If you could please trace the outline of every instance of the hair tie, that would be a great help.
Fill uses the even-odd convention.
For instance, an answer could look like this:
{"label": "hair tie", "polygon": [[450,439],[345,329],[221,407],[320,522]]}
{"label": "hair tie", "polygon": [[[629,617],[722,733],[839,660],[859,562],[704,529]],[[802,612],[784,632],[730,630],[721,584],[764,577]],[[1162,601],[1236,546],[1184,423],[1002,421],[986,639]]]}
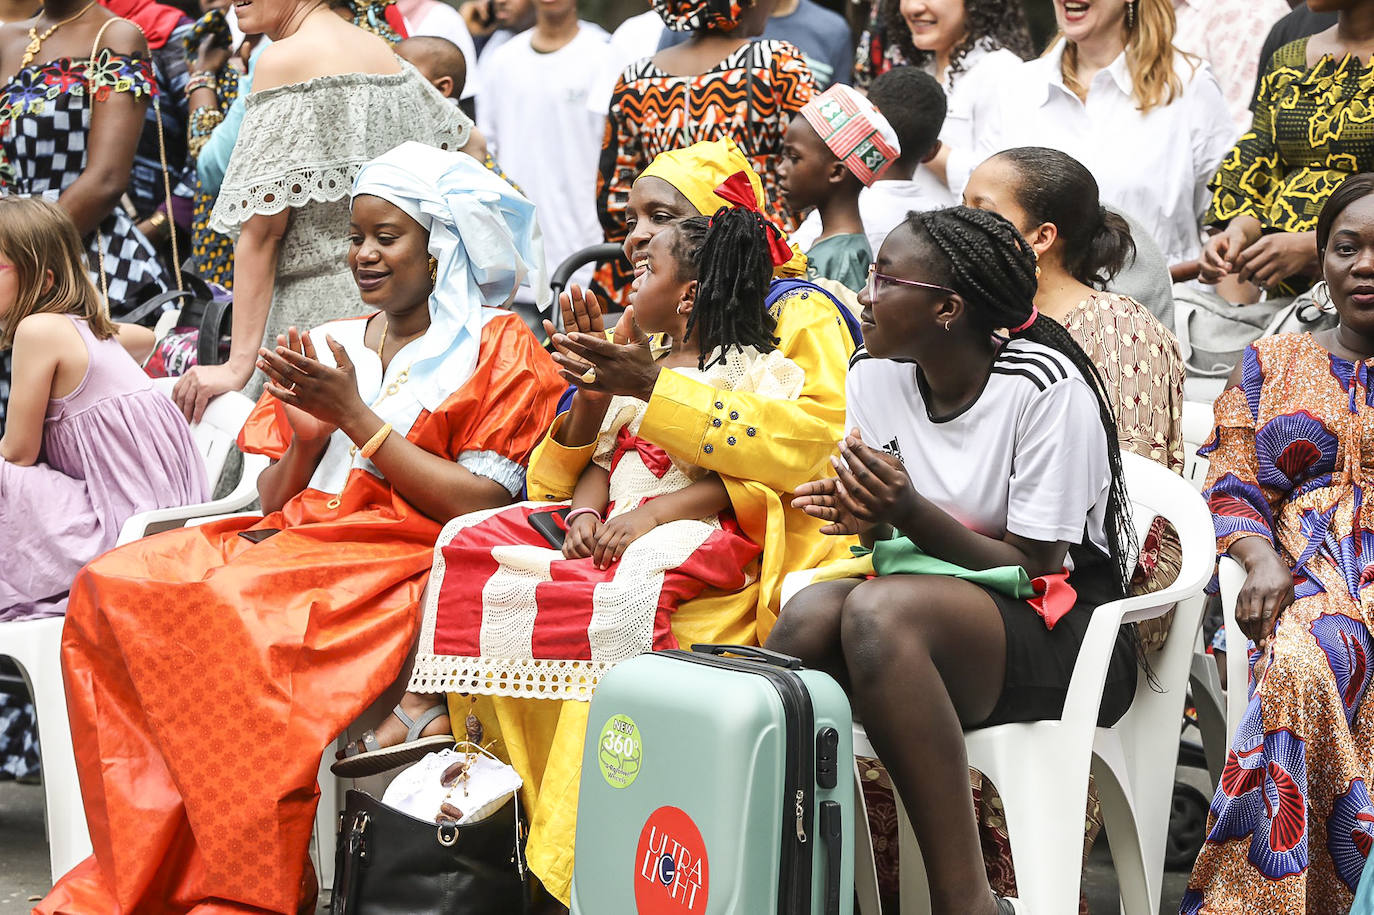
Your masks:
{"label": "hair tie", "polygon": [[789,262],[794,255],[783,231],[764,215],[760,208],[747,175],[744,171],[738,171],[715,188],[715,195],[731,205],[721,208],[711,219],[711,226],[725,209],[744,209],[754,212],[767,237],[769,254],[773,267],[779,267]]}
{"label": "hair tie", "polygon": [[1010,334],[1017,334],[1023,332],[1031,327],[1035,322],[1039,316],[1038,309],[1033,305],[1029,316],[1024,323],[1015,327],[1010,329]]}

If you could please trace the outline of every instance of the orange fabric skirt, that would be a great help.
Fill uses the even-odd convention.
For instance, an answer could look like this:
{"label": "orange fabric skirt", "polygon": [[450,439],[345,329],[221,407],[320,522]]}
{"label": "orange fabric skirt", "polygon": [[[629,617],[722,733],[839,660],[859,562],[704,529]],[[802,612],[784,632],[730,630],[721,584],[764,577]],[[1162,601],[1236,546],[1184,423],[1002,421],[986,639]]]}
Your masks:
{"label": "orange fabric skirt", "polygon": [[317,773],[323,749],[396,679],[412,644],[437,525],[379,510],[290,527],[257,544],[236,535],[241,529],[282,526],[281,514],[169,532],[112,551],[89,565],[73,584],[61,651],[74,747],[95,855],[64,877],[36,910],[41,913],[296,912],[318,795]]}

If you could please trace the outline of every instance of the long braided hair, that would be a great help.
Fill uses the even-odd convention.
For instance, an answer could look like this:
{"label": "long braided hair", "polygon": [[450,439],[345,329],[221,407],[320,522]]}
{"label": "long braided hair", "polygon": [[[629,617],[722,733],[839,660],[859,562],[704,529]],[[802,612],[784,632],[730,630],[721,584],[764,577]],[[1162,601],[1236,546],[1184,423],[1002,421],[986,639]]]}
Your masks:
{"label": "long braided hair", "polygon": [[[957,291],[968,307],[965,313],[976,329],[991,335],[1000,329],[1020,327],[1032,316],[1037,288],[1035,253],[1011,223],[995,213],[962,206],[907,215],[906,224],[917,238],[942,256],[929,264],[939,282]],[[1102,379],[1093,363],[1060,323],[1050,318],[1038,315],[1030,325],[1013,334],[1061,352],[1074,364],[1096,396],[1107,449],[1111,478],[1107,507],[1106,534],[1123,596],[1129,587],[1138,551],[1131,521],[1130,503],[1125,486],[1116,423]]]}
{"label": "long braided hair", "polygon": [[672,249],[679,280],[698,280],[695,302],[684,332],[689,340],[695,332],[700,353],[699,368],[723,359],[730,348],[752,347],[764,353],[774,349],[778,341],[774,334],[776,323],[765,303],[772,275],[768,230],[762,216],[753,210],[725,207],[711,217],[695,217],[679,221],[665,231],[673,232]]}

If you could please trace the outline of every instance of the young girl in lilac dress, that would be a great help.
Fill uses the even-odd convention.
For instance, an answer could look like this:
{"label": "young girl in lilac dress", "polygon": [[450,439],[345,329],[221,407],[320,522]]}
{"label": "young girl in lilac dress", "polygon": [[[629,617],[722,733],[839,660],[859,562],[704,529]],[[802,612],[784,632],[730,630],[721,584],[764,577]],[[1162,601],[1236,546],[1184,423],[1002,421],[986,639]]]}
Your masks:
{"label": "young girl in lilac dress", "polygon": [[13,561],[0,564],[0,621],[63,613],[69,583],[84,564],[114,546],[124,521],[138,512],[201,502],[209,496],[203,468],[186,423],[169,398],[158,392],[124,347],[86,270],[81,239],[66,211],[40,198],[0,197],[0,350],[13,349],[13,379],[4,434],[0,439],[0,541]]}

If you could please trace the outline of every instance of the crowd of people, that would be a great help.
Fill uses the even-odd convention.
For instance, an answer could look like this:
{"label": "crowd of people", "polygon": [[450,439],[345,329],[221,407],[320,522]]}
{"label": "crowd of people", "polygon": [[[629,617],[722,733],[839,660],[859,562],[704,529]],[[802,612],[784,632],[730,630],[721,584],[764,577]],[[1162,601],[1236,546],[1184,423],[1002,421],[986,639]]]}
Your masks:
{"label": "crowd of people", "polygon": [[[1181,564],[1178,537],[1163,519],[1135,530],[1122,452],[1182,471],[1184,397],[1215,409],[1206,488],[1220,550],[1246,569],[1230,648],[1252,653],[1251,698],[1227,759],[1181,913],[1336,911],[1349,906],[1374,837],[1363,700],[1374,670],[1365,604],[1374,529],[1363,524],[1363,443],[1374,431],[1374,0],[907,0],[878,0],[836,13],[812,0],[659,0],[609,33],[566,0],[206,0],[191,8],[144,0],[0,0],[0,534],[22,560],[0,568],[0,622],[66,614],[61,661],[93,855],[59,880],[37,912],[311,910],[319,888],[308,858],[321,754],[346,732],[332,767],[343,778],[380,775],[475,731],[522,776],[529,865],[548,913],[569,904],[588,702],[602,673],[636,653],[701,643],[766,644],[836,677],[879,754],[864,779],[883,885],[895,885],[895,803],[903,804],[919,840],[935,912],[1023,913],[996,787],[965,764],[963,730],[1057,717],[1094,607],[1171,584]],[[256,401],[236,448],[272,461],[257,481],[261,510],[115,545],[124,522],[141,511],[203,503],[223,480],[206,480],[191,432],[212,401],[235,391]],[[1169,618],[1121,628],[1106,675],[1100,723],[1119,720],[1168,632]],[[22,703],[0,692],[0,773],[30,778],[39,766]],[[197,296],[233,302],[228,335],[188,317]],[[1026,11],[1047,8],[1058,31],[1034,45]],[[784,576],[815,569],[814,582],[782,606]],[[1102,824],[1089,786],[1084,854]]]}

